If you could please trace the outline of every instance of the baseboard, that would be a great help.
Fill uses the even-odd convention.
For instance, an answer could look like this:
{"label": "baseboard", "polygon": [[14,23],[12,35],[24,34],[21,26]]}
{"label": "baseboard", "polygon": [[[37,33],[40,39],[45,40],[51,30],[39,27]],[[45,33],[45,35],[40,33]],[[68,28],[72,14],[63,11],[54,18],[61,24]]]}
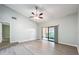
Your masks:
{"label": "baseboard", "polygon": [[19,43],[23,42],[27,42],[35,40],[38,40],[36,39],[30,39],[28,40],[18,41]]}
{"label": "baseboard", "polygon": [[20,43],[18,42],[15,42],[11,43],[11,45],[15,45]]}
{"label": "baseboard", "polygon": [[31,39],[29,40],[18,41],[12,41],[11,44],[13,44],[16,43],[14,44],[18,43],[22,43],[29,42],[37,40],[40,40],[38,39]]}
{"label": "baseboard", "polygon": [[73,44],[65,43],[59,42],[59,44],[69,45],[70,46],[77,47],[77,45]]}

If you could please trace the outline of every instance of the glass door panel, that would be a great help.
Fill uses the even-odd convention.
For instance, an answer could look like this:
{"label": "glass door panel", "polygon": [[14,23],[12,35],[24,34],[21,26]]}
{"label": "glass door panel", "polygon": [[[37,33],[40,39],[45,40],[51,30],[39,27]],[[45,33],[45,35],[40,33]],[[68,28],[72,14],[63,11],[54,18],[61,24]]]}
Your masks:
{"label": "glass door panel", "polygon": [[55,35],[54,28],[55,27],[49,27],[49,39],[47,40],[52,41],[54,41],[55,37],[54,33]]}

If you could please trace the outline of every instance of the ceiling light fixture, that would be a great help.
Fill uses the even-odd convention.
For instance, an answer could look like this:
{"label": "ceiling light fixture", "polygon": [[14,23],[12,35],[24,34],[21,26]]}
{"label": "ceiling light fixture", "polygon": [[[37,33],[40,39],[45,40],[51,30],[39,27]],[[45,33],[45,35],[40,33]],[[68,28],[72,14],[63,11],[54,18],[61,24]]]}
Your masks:
{"label": "ceiling light fixture", "polygon": [[37,7],[39,6],[35,6],[35,7],[34,11],[31,12],[32,16],[29,17],[33,19],[35,20],[33,21],[37,21],[43,19],[43,12]]}

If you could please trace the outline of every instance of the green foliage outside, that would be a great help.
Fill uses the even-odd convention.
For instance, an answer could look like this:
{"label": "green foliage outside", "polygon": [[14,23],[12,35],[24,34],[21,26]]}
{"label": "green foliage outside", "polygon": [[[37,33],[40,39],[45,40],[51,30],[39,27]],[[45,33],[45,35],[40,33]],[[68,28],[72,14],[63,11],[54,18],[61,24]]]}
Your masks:
{"label": "green foliage outside", "polygon": [[[49,39],[54,39],[54,32],[49,32]],[[46,33],[46,38],[48,38],[48,33]]]}

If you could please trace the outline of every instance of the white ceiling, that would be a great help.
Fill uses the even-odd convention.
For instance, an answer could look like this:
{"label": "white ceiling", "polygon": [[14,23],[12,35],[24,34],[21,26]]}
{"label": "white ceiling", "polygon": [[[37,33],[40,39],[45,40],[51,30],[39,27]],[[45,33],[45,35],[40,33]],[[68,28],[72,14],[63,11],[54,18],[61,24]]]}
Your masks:
{"label": "white ceiling", "polygon": [[[43,17],[48,17],[49,19],[49,17],[53,18],[57,18],[65,16],[76,12],[78,7],[78,5],[76,4],[39,4],[36,6],[40,6],[39,7],[42,11],[46,10],[44,11],[48,14],[47,15]],[[36,4],[7,4],[5,5],[12,9],[27,17],[29,17],[30,16],[32,11],[36,5],[34,5]]]}

